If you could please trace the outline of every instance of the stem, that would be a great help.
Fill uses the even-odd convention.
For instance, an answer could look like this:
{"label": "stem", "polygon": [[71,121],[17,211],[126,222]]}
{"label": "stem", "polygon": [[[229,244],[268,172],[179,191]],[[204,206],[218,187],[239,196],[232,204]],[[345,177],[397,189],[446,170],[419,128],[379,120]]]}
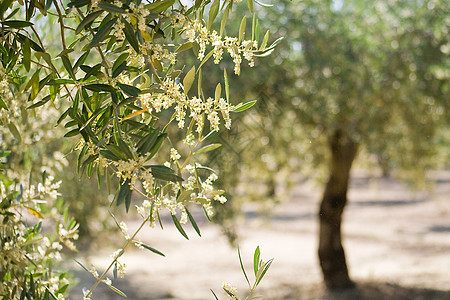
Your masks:
{"label": "stem", "polygon": [[137,230],[135,232],[130,239],[129,238],[121,249],[122,251],[117,256],[111,263],[108,267],[97,280],[90,289],[88,293],[86,294],[86,298],[92,295],[93,292],[104,278],[109,271],[117,261],[119,257],[120,257],[124,254],[125,250],[133,241],[136,236],[147,222],[151,220],[152,216],[150,214],[141,224]]}
{"label": "stem", "polygon": [[63,18],[62,14],[57,1],[55,0],[53,0],[53,2],[58,14],[59,24],[60,22],[61,39],[63,47],[63,50],[65,50],[67,49],[65,41],[64,25]]}
{"label": "stem", "polygon": [[162,80],[160,78],[154,65],[152,61],[149,61],[151,67],[153,72],[156,77],[156,79],[158,82],[158,83],[162,84]]}

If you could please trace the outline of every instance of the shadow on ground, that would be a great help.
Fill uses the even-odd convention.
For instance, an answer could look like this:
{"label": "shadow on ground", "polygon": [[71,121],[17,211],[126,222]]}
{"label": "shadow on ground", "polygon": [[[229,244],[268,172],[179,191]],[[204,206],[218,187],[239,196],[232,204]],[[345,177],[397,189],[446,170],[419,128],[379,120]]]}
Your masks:
{"label": "shadow on ground", "polygon": [[450,299],[450,290],[445,291],[441,290],[411,287],[406,287],[390,283],[367,282],[363,283],[358,283],[355,289],[348,290],[326,291],[323,287],[318,285],[314,286],[297,288],[292,286],[288,286],[280,287],[280,294],[276,295],[267,295],[266,292],[264,299],[305,300],[315,299],[328,300],[431,300]]}

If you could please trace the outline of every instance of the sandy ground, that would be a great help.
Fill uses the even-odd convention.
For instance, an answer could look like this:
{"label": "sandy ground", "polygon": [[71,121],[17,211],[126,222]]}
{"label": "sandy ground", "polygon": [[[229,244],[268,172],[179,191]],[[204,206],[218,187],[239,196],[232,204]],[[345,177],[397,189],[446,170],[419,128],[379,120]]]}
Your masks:
{"label": "sandy ground", "polygon": [[[350,201],[344,216],[344,244],[351,276],[358,284],[354,291],[328,293],[323,288],[316,255],[317,239],[317,228],[316,212],[321,191],[305,181],[293,190],[291,200],[278,205],[270,218],[258,218],[257,207],[247,206],[239,228],[241,253],[249,275],[252,267],[253,250],[260,245],[263,260],[274,258],[274,263],[261,283],[257,294],[271,299],[450,299],[450,170],[430,173],[436,184],[433,192],[414,192],[405,185],[395,180],[383,178],[370,178],[360,171],[354,174],[349,195]],[[200,217],[201,238],[190,228],[186,229],[191,240],[184,239],[168,219],[163,229],[148,229],[140,237],[143,242],[165,253],[166,257],[157,256],[146,250],[130,250],[120,260],[128,265],[126,278],[114,280],[114,284],[128,295],[128,299],[215,299],[209,289],[214,290],[220,299],[227,299],[220,286],[224,280],[237,287],[243,295],[247,289],[245,280],[240,269],[237,250],[230,247],[218,226],[209,223]],[[115,249],[109,248],[78,258],[85,264],[93,263],[102,271],[110,261],[109,256]],[[72,292],[70,299],[81,299],[81,287],[91,287],[93,280],[73,262],[72,266],[81,282]],[[93,299],[123,299],[103,285],[95,291]],[[137,226],[137,222],[131,222],[130,227]]]}

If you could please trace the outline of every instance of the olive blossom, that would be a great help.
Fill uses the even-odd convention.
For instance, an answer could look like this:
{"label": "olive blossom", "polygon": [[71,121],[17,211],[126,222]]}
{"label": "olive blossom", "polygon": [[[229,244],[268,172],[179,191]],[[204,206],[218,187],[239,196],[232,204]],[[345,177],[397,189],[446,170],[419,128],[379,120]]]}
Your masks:
{"label": "olive blossom", "polygon": [[[224,91],[227,98],[222,97],[222,85],[218,84],[214,95],[207,95],[202,87],[202,67],[212,56],[216,65],[227,52],[234,62],[234,73],[239,75],[243,58],[253,67],[254,54],[272,50],[263,46],[258,49],[258,41],[246,40],[242,29],[238,38],[222,34],[226,21],[235,1],[215,1],[209,8],[208,22],[204,18],[206,0],[194,1],[189,8],[173,0],[89,1],[71,0],[65,2],[51,1],[44,5],[30,5],[25,1],[8,1],[0,6],[0,139],[9,149],[0,149],[2,161],[11,152],[24,155],[24,147],[43,143],[55,132],[45,127],[62,124],[66,130],[65,138],[78,137],[78,141],[72,150],[78,154],[77,165],[79,173],[85,173],[90,177],[96,174],[99,182],[105,178],[109,188],[111,175],[118,179],[119,186],[112,201],[119,206],[124,202],[127,213],[132,200],[142,204],[135,205],[138,213],[143,219],[140,227],[134,232],[129,232],[126,223],[115,220],[123,235],[123,247],[113,255],[111,265],[100,275],[93,267],[89,271],[97,281],[92,287],[83,291],[84,299],[89,299],[99,283],[104,283],[117,291],[106,276],[113,267],[120,277],[124,277],[126,265],[117,260],[131,244],[146,249],[152,249],[135,238],[144,225],[153,226],[159,220],[159,212],[164,209],[168,211],[181,234],[187,238],[182,226],[189,221],[196,231],[201,234],[187,207],[194,205],[202,207],[208,217],[213,216],[212,201],[225,202],[224,192],[213,185],[218,175],[211,169],[198,163],[206,158],[202,153],[215,149],[218,145],[207,145],[208,133],[231,127],[231,112],[245,110],[249,105],[234,105],[229,92],[228,80],[224,71]],[[0,181],[2,205],[5,197],[13,204],[0,212],[8,217],[7,227],[13,240],[2,239],[1,251],[9,250],[8,254],[25,266],[24,253],[35,259],[48,258],[60,259],[61,243],[75,250],[74,240],[78,239],[78,224],[64,215],[55,221],[59,242],[43,238],[31,245],[24,245],[26,227],[20,227],[22,212],[26,211],[38,218],[43,218],[45,204],[51,205],[61,197],[57,190],[61,182],[54,180],[52,168],[67,164],[64,156],[59,153],[51,157],[58,162],[37,166],[45,169],[42,182],[24,187],[24,173],[15,177],[13,164],[9,165]],[[57,293],[54,298],[63,299],[63,293],[58,294],[63,280],[59,283],[38,269],[25,274],[40,276],[39,282],[49,285],[48,291]],[[16,292],[8,286],[26,286],[29,281],[25,276],[2,283],[0,296]],[[48,16],[55,16],[58,20],[57,35],[44,35],[41,26],[48,20]],[[179,53],[191,49],[197,60],[188,68],[180,59]],[[224,11],[220,32],[212,28],[219,11]],[[177,143],[177,135],[173,134],[172,123],[176,123],[184,138],[184,143]],[[197,86],[196,95],[190,90],[195,81]],[[39,235],[39,225],[35,225],[33,234]],[[15,272],[13,264],[8,264],[8,272]],[[257,31],[254,22],[251,33]],[[248,4],[252,13],[252,2]]]}

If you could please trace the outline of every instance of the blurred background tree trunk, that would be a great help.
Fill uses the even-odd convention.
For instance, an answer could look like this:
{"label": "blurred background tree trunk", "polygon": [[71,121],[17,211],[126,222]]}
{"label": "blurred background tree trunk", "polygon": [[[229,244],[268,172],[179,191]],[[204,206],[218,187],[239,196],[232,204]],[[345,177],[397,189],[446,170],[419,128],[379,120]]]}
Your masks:
{"label": "blurred background tree trunk", "polygon": [[354,285],[349,276],[346,262],[345,253],[342,244],[341,230],[342,216],[347,200],[347,193],[351,167],[357,152],[358,145],[349,138],[345,136],[341,130],[336,130],[330,138],[328,142],[331,152],[331,159],[328,182],[327,182],[320,207],[319,216],[320,221],[319,250],[319,259],[326,286],[331,289],[340,288],[352,288]]}

